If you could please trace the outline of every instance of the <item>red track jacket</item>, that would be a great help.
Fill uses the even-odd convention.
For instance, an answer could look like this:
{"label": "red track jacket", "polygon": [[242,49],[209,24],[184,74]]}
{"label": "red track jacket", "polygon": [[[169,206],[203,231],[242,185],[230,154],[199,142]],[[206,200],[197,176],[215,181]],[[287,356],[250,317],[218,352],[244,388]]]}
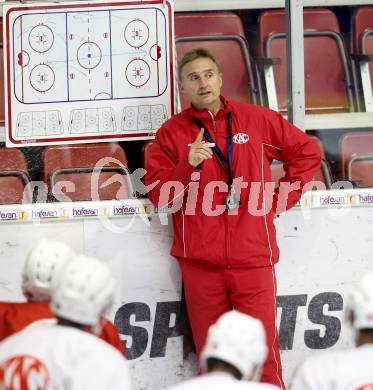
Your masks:
{"label": "red track jacket", "polygon": [[[295,205],[301,196],[303,185],[311,180],[321,161],[319,147],[310,137],[289,123],[278,113],[259,106],[228,101],[221,97],[225,107],[219,111],[214,118],[207,110],[197,111],[193,106],[168,120],[158,131],[155,142],[150,149],[146,167],[146,184],[158,183],[149,191],[149,198],[156,206],[163,207],[171,204],[173,208],[174,243],[171,252],[172,256],[202,259],[228,267],[254,267],[272,265],[278,261],[279,254],[273,221],[274,211],[281,212]],[[194,142],[199,130],[192,117],[200,119],[224,154],[227,154],[228,125],[227,112],[232,112],[233,170],[235,180],[242,183],[240,196],[241,206],[234,212],[226,212],[224,201],[227,194],[227,175],[219,164],[216,157],[205,161],[196,169],[188,163],[189,144]],[[283,161],[286,174],[280,183],[299,183],[298,189],[291,191],[287,198],[271,184],[270,164],[274,160]]]}

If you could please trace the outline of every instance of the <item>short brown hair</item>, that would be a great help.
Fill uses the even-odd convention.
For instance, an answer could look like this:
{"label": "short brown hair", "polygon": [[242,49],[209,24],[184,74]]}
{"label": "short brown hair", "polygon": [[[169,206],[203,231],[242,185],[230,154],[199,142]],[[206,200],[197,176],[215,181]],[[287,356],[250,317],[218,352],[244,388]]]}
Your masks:
{"label": "short brown hair", "polygon": [[212,60],[216,65],[220,72],[220,68],[219,64],[216,59],[207,49],[203,48],[197,48],[184,54],[183,58],[181,60],[178,65],[178,76],[180,81],[181,79],[181,73],[183,68],[186,64],[195,60],[199,58],[208,58]]}

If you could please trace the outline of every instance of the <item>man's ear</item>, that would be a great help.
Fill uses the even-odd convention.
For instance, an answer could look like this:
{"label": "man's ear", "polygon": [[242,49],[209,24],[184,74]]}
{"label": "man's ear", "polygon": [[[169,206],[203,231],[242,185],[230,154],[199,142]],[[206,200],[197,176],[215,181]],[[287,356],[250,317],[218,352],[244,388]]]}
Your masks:
{"label": "man's ear", "polygon": [[179,85],[179,91],[184,92],[184,88],[183,83],[179,77],[178,83]]}
{"label": "man's ear", "polygon": [[182,93],[186,92],[185,91],[183,84],[180,80],[179,83],[179,91]]}
{"label": "man's ear", "polygon": [[219,73],[220,81],[220,89],[222,87],[223,81],[223,76],[221,72]]}

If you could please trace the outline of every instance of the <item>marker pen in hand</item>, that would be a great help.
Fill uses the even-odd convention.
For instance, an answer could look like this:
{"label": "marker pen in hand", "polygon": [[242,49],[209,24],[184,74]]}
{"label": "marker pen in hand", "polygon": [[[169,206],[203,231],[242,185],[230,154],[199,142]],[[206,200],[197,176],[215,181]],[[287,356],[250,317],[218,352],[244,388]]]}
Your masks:
{"label": "marker pen in hand", "polygon": [[[215,147],[215,143],[211,142],[207,142],[202,144],[204,145],[211,148]],[[188,144],[188,147],[191,147],[192,145],[193,144]]]}

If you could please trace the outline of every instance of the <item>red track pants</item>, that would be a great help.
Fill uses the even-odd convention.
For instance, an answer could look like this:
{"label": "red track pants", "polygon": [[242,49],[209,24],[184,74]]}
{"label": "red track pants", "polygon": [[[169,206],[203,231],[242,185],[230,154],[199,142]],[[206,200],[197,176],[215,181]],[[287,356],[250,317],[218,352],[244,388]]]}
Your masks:
{"label": "red track pants", "polygon": [[224,313],[233,309],[243,312],[261,320],[265,328],[268,348],[268,356],[263,368],[261,381],[274,384],[285,389],[282,377],[282,371],[276,326],[276,283],[274,267],[238,268],[222,267],[202,260],[179,258],[179,263],[182,274],[188,313],[191,324],[195,344],[199,355],[206,339],[208,328]]}

